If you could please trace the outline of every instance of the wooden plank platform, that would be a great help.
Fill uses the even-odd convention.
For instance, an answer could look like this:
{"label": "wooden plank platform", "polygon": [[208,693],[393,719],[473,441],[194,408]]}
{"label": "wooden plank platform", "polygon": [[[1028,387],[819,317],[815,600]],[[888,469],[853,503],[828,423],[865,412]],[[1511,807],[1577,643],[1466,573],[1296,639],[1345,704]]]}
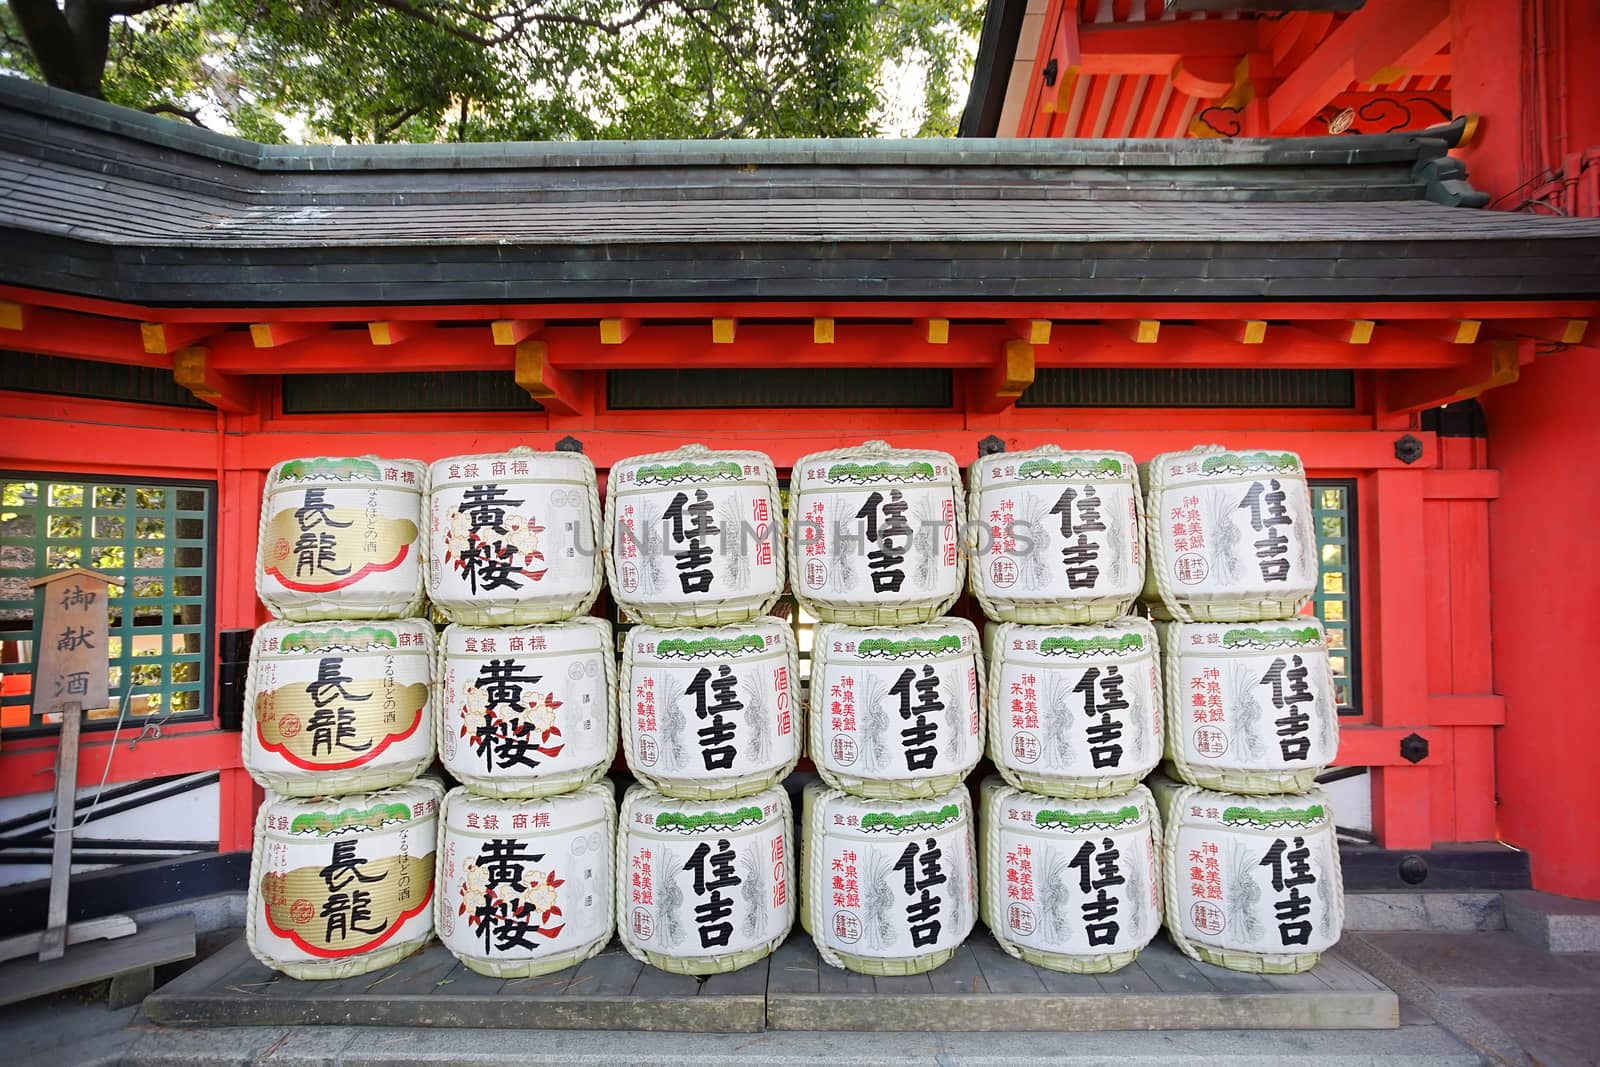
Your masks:
{"label": "wooden plank platform", "polygon": [[1056,1031],[1188,1029],[1386,1029],[1399,1025],[1398,999],[1390,989],[1334,952],[1308,974],[1287,979],[1241,974],[1190,961],[1160,937],[1130,966],[1112,975],[1080,976],[1041,970],[1006,956],[981,927],[948,964],[927,975],[876,979],[839,970],[821,962],[811,941],[798,929],[770,959],[733,974],[697,979],[667,974],[632,960],[617,943],[577,967],[536,979],[501,981],[469,972],[436,943],[392,968],[337,982],[300,982],[272,972],[252,958],[240,940],[145,999],[145,1014],[155,1022],[192,1025],[362,1025],[724,1032],[775,1030],[889,1031]]}
{"label": "wooden plank platform", "polygon": [[110,998],[112,1008],[134,1003],[151,990],[155,967],[192,958],[196,955],[195,927],[192,916],[180,916],[149,924],[131,935],[111,940],[70,945],[63,957],[43,963],[35,957],[16,958],[0,965],[0,1006],[105,980],[112,979]]}

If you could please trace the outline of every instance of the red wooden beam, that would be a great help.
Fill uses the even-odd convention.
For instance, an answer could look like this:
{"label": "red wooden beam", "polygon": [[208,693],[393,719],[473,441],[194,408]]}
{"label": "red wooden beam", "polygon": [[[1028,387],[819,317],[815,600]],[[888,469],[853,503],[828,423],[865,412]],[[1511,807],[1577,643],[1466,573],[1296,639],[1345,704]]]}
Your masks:
{"label": "red wooden beam", "polygon": [[1397,72],[1434,55],[1449,42],[1450,0],[1369,0],[1362,9],[1353,13],[1303,60],[1298,69],[1286,75],[1267,100],[1266,113],[1269,134],[1297,134],[1320,109],[1352,84],[1394,80]]}
{"label": "red wooden beam", "polygon": [[276,348],[291,344],[301,340],[328,332],[330,328],[327,324],[300,322],[261,322],[250,324],[250,334],[253,345],[259,348]]}
{"label": "red wooden beam", "polygon": [[641,328],[625,346],[600,344],[592,329],[580,327],[550,327],[542,336],[550,341],[553,365],[573,369],[632,369],[692,366],[710,368],[789,367],[985,367],[993,361],[995,351],[1010,333],[1001,324],[968,326],[950,333],[946,344],[928,344],[926,332],[911,324],[860,324],[836,333],[832,344],[816,344],[814,323],[743,325],[731,343],[715,344],[703,326],[653,325]]}
{"label": "red wooden beam", "polygon": [[1024,340],[1011,339],[1004,343],[998,357],[990,366],[973,373],[968,390],[968,407],[971,411],[989,413],[1007,410],[1032,385],[1035,375],[1034,345]]}
{"label": "red wooden beam", "polygon": [[204,347],[192,346],[180,350],[173,355],[174,377],[178,384],[200,399],[221,410],[238,413],[248,413],[256,410],[257,396],[253,382],[216,371],[212,365],[209,351]]}
{"label": "red wooden beam", "polygon": [[703,322],[714,317],[739,317],[749,321],[824,317],[881,320],[889,319],[1006,320],[1017,318],[1047,318],[1060,322],[1111,318],[1321,320],[1360,318],[1377,320],[1583,318],[1600,318],[1600,300],[1580,299],[1526,301],[1482,299],[1414,301],[1168,301],[1016,300],[832,300],[814,301],[542,303],[387,306],[170,308],[160,310],[0,284],[0,299],[45,309],[85,312],[95,316],[146,322],[158,315],[169,322],[350,324],[363,327],[372,320],[423,320],[445,324],[474,323],[507,318],[542,319],[555,324],[591,323],[604,317],[647,318],[657,322],[676,320]]}
{"label": "red wooden beam", "polygon": [[1180,61],[1197,57],[1219,57],[1225,59],[1230,70],[1240,57],[1263,47],[1260,28],[1271,23],[1242,20],[1187,20],[1183,21],[1150,21],[1135,23],[1086,24],[1079,28],[1082,70],[1086,74],[1169,75]]}
{"label": "red wooden beam", "polygon": [[1156,343],[1137,344],[1129,335],[1127,323],[1107,324],[1103,326],[1056,325],[1049,345],[1038,347],[1037,356],[1039,367],[1163,367],[1167,366],[1230,367],[1268,366],[1285,369],[1343,368],[1432,368],[1460,366],[1468,361],[1470,349],[1382,334],[1372,344],[1349,344],[1296,325],[1273,324],[1266,335],[1272,343],[1247,346],[1201,325],[1161,325]]}
{"label": "red wooden beam", "polygon": [[[1075,30],[1077,21],[1077,0],[1047,0],[1026,91],[1015,132],[1016,136],[1025,137],[1047,135],[1050,115],[1054,109],[1043,106],[1042,95],[1045,90],[1044,71],[1065,21]],[[1053,91],[1058,94],[1072,78],[1066,71],[1060,70],[1058,62],[1057,86]],[[1052,96],[1053,103],[1059,98]]]}
{"label": "red wooden beam", "polygon": [[210,345],[212,368],[219,373],[239,375],[265,375],[307,373],[354,373],[390,371],[512,370],[515,351],[495,345],[491,335],[480,327],[453,327],[430,330],[399,345],[380,349],[368,344],[362,333],[352,330],[330,330],[309,336],[284,349],[258,349],[246,334],[232,333],[217,337]]}
{"label": "red wooden beam", "polygon": [[0,344],[13,350],[142,366],[168,366],[171,357],[148,353],[145,349],[139,326],[133,322],[65,312],[31,306],[26,311],[21,329],[0,332]]}
{"label": "red wooden beam", "polygon": [[494,321],[491,325],[491,333],[495,344],[502,346],[514,346],[538,334],[545,324],[542,320],[524,319],[504,319]]}
{"label": "red wooden beam", "polygon": [[432,329],[434,324],[430,322],[411,320],[384,320],[369,322],[368,329],[371,343],[376,346],[396,346],[418,337]]}
{"label": "red wooden beam", "polygon": [[165,355],[176,353],[181,349],[195,344],[223,330],[225,326],[216,324],[145,322],[139,326],[144,349],[147,353]]}
{"label": "red wooden beam", "polygon": [[1497,340],[1471,347],[1472,357],[1463,366],[1433,371],[1397,371],[1386,373],[1382,398],[1382,409],[1388,413],[1404,413],[1418,411],[1475,397],[1489,389],[1512,383],[1518,379],[1521,364],[1532,359],[1534,342]]}
{"label": "red wooden beam", "polygon": [[[1040,80],[1039,97],[1039,110],[1048,113],[1059,112],[1063,93],[1071,87],[1077,77],[1082,58],[1079,40],[1078,0],[1066,0],[1061,12],[1046,40],[1048,48],[1043,64],[1035,67],[1034,77]],[[1051,62],[1055,63],[1055,74],[1046,82],[1046,73]]]}
{"label": "red wooden beam", "polygon": [[[962,411],[943,412],[949,423],[941,429],[926,428],[938,416],[922,411],[901,416],[880,410],[842,413],[826,430],[819,430],[813,412],[786,421],[783,412],[722,412],[693,430],[693,439],[717,449],[757,449],[770,455],[779,467],[790,467],[799,457],[822,448],[844,447],[862,441],[864,424],[893,439],[897,447],[946,451],[965,464],[975,457],[978,441],[987,433],[1000,434],[1013,452],[1051,444],[1080,448],[1101,447],[1126,451],[1140,458],[1191,447],[1201,432],[1207,441],[1238,449],[1276,449],[1296,452],[1313,473],[1409,469],[1395,454],[1396,432],[1283,429],[1251,430],[1197,430],[1193,426],[1155,429],[1101,429],[1069,433],[1047,418],[1032,426],[1018,429],[1012,418],[1032,408],[985,417]],[[549,439],[529,440],[529,428],[514,421],[486,431],[480,420],[457,429],[420,432],[416,428],[394,429],[391,421],[360,432],[363,449],[379,455],[407,455],[426,461],[460,453],[504,450],[523,444],[550,448],[561,432],[552,430]],[[622,420],[611,414],[612,425],[582,431],[585,452],[601,470],[641,451],[642,443],[674,436],[687,441],[681,412],[663,412]],[[236,462],[243,467],[265,470],[278,461],[352,447],[348,422],[317,430],[283,429],[271,433],[240,435]],[[1426,457],[1436,450],[1435,434],[1412,431],[1423,443]]]}
{"label": "red wooden beam", "polygon": [[563,370],[552,365],[549,344],[542,340],[529,339],[517,344],[514,373],[516,382],[548,411],[557,414],[574,415],[586,409],[591,386],[590,376],[584,372]]}
{"label": "red wooden beam", "polygon": [[1571,345],[1582,345],[1590,331],[1590,320],[1581,318],[1559,319],[1513,319],[1493,321],[1490,325],[1493,333],[1497,336],[1515,338],[1527,338],[1552,344]]}

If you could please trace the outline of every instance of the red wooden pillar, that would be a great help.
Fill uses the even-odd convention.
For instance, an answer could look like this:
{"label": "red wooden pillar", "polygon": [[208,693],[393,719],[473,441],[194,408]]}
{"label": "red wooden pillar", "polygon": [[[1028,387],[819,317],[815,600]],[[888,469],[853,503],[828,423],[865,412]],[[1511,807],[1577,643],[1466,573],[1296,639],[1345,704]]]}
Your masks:
{"label": "red wooden pillar", "polygon": [[[1435,769],[1449,762],[1433,734],[1424,729],[1429,723],[1427,660],[1424,651],[1428,628],[1426,565],[1427,554],[1422,489],[1423,470],[1380,470],[1372,477],[1377,499],[1377,603],[1371,616],[1377,639],[1377,699],[1373,719],[1381,730],[1373,773],[1373,828],[1381,844],[1390,848],[1424,848],[1434,843],[1429,785]],[[1406,731],[1417,731],[1430,741],[1428,757],[1414,764],[1399,755],[1399,741]]]}

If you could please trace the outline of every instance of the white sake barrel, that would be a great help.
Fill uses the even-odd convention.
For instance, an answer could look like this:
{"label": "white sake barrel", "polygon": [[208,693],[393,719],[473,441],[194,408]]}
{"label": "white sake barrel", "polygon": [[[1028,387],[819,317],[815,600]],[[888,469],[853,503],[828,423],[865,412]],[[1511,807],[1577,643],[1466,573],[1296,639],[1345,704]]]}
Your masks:
{"label": "white sake barrel", "polygon": [[1341,936],[1344,913],[1343,885],[1333,816],[1323,792],[1261,797],[1207,791],[1156,775],[1147,782],[1158,801],[1165,831],[1162,858],[1166,925],[1174,945],[1192,958],[1239,971],[1280,974],[1308,971]]}
{"label": "white sake barrel", "polygon": [[822,623],[815,629],[810,690],[809,752],[821,777],[830,785],[859,796],[894,798],[931,797],[959,785],[983,755],[984,718],[979,700],[979,677],[982,671],[976,628],[965,619],[945,617],[927,623],[890,627],[861,627]]}
{"label": "white sake barrel", "polygon": [[566,792],[600,779],[615,760],[618,732],[612,628],[607,620],[585,616],[558,623],[524,627],[486,628],[451,625],[441,634],[438,679],[439,755],[445,770],[477,794],[496,797],[540,797]]}
{"label": "white sake barrel", "polygon": [[1338,722],[1336,698],[1322,624],[1312,616],[1298,616],[1291,620],[1234,624],[1204,623],[1159,623],[1168,701],[1166,711],[1165,772],[1189,784],[1230,792],[1257,794],[1305,792],[1337,755]]}
{"label": "white sake barrel", "polygon": [[276,464],[267,475],[260,525],[256,583],[259,598],[275,617],[300,621],[398,618],[418,615],[422,610],[426,546],[422,516],[427,485],[426,468],[418,461],[369,457],[311,457]]}
{"label": "white sake barrel", "polygon": [[999,621],[1041,624],[1082,624],[1114,619],[1129,612],[1144,583],[1143,506],[1136,465],[1129,454],[1112,451],[1064,451],[1053,445],[1027,451],[980,456],[969,469],[968,522],[974,541],[968,586],[989,618]]}
{"label": "white sake barrel", "polygon": [[402,784],[428,768],[433,761],[435,707],[432,698],[435,631],[426,619],[409,619],[366,623],[265,623],[255,633],[246,688],[242,759],[253,780],[281,795],[304,796],[359,793]]}
{"label": "white sake barrel", "polygon": [[702,975],[734,971],[765,958],[789,935],[795,915],[792,811],[788,797],[781,785],[732,802],[675,801],[636,783],[624,796],[619,824],[616,886],[619,934],[626,950],[635,958],[671,973]]}
{"label": "white sake barrel", "polygon": [[256,818],[245,938],[253,955],[266,965],[298,979],[338,979],[389,967],[421,947],[433,936],[433,896],[438,808],[443,791],[436,779],[423,777],[391,789],[342,797],[281,798],[269,793]]}
{"label": "white sake barrel", "polygon": [[445,796],[440,824],[439,857],[435,926],[442,943],[470,969],[480,974],[505,978],[534,977],[572,966],[598,953],[611,939],[615,926],[613,867],[615,855],[616,805],[610,782],[598,782],[564,795],[539,799],[489,799],[457,787]]}
{"label": "white sake barrel", "polygon": [[1162,693],[1155,630],[1146,619],[1128,618],[1086,626],[1029,626],[1005,623],[986,628],[987,683],[984,696],[990,758],[1006,781],[1017,787],[1048,796],[1074,798],[1106,797],[1126,793],[1159,763],[1162,753]]}
{"label": "white sake barrel", "polygon": [[826,963],[864,974],[895,977],[927,972],[947,962],[972,930],[976,915],[978,890],[969,795],[964,785],[930,798],[903,801],[862,799],[813,781],[803,792],[802,923]]}
{"label": "white sake barrel", "polygon": [[626,636],[617,702],[625,714],[625,758],[635,776],[656,791],[679,799],[718,800],[751,795],[780,782],[793,770],[799,758],[803,723],[800,712],[798,656],[793,632],[787,622],[768,616],[729,626],[702,629],[635,626]]}
{"label": "white sake barrel", "polygon": [[557,621],[586,613],[599,595],[603,574],[600,546],[600,507],[595,469],[590,459],[579,452],[537,452],[520,447],[505,453],[456,456],[434,462],[429,471],[429,550],[426,587],[429,599],[449,621],[474,625],[514,625]]}
{"label": "white sake barrel", "polygon": [[793,590],[804,610],[824,621],[869,625],[890,625],[926,621],[946,612],[960,593],[966,560],[958,545],[958,523],[966,511],[959,467],[950,455],[936,451],[892,449],[883,441],[870,441],[857,447],[808,454],[795,463],[791,479],[789,555]]}
{"label": "white sake barrel", "polygon": [[1293,617],[1308,600],[1318,581],[1316,533],[1304,468],[1298,456],[1291,452],[1251,450],[1231,451],[1211,445],[1184,452],[1160,454],[1139,468],[1145,492],[1150,558],[1143,595],[1154,617],[1193,621],[1231,622]]}
{"label": "white sake barrel", "polygon": [[786,568],[782,536],[783,515],[775,469],[768,455],[751,450],[715,451],[691,444],[674,451],[635,456],[613,465],[607,478],[604,531],[610,592],[626,619],[662,626],[694,626],[735,623],[769,613],[784,589]]}
{"label": "white sake barrel", "polygon": [[1121,796],[1087,800],[1047,799],[1010,786],[996,776],[983,781],[979,794],[979,858],[983,919],[1004,951],[1042,968],[1073,973],[1106,973],[1130,964],[1161,926],[1161,884],[1157,845],[1159,830],[1153,797],[1142,785]]}

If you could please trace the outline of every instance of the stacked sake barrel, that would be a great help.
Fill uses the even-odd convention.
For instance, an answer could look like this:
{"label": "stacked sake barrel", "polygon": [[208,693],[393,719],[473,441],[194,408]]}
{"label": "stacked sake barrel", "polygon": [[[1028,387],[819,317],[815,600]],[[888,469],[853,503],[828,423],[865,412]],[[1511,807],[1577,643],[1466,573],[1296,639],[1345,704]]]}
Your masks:
{"label": "stacked sake barrel", "polygon": [[989,619],[985,637],[988,678],[985,699],[990,758],[999,773],[980,789],[980,863],[985,921],[1004,951],[1046,969],[1098,974],[1128,965],[1152,938],[1162,921],[1155,802],[1140,782],[1157,764],[1162,754],[1162,694],[1156,635],[1149,621],[1129,616],[1144,580],[1143,508],[1133,459],[1122,452],[1070,452],[1048,445],[1028,452],[982,455],[970,469],[968,525],[972,561],[968,585]]}
{"label": "stacked sake barrel", "polygon": [[537,452],[520,448],[507,453],[448,457],[430,468],[428,596],[449,623],[440,637],[436,674],[438,749],[443,768],[462,785],[445,796],[440,823],[436,920],[439,938],[470,970],[493,977],[530,978],[574,965],[600,951],[614,933],[615,795],[604,775],[614,759],[618,734],[611,624],[587,614],[601,589],[600,504],[594,466],[581,452]]}
{"label": "stacked sake barrel", "polygon": [[961,591],[965,559],[958,543],[957,520],[964,512],[959,467],[945,452],[891,449],[880,441],[858,447],[807,455],[792,470],[789,547],[793,589],[802,608],[822,622],[815,629],[810,690],[810,752],[822,781],[806,787],[803,808],[802,922],[826,963],[870,975],[909,975],[931,970],[951,958],[974,924],[978,894],[969,793],[963,783],[982,755],[984,726],[979,699],[981,660],[976,629],[964,619],[943,617]]}
{"label": "stacked sake barrel", "polygon": [[268,474],[261,517],[257,577],[258,595],[276,620],[259,627],[252,646],[243,739],[243,764],[268,794],[256,820],[246,941],[261,962],[300,979],[342,978],[390,965],[425,944],[432,935],[437,817],[443,789],[433,777],[418,777],[434,760],[433,626],[422,614],[426,551],[423,517],[428,472],[416,461],[359,457],[301,459],[278,464]]}
{"label": "stacked sake barrel", "polygon": [[1163,771],[1150,780],[1164,818],[1166,922],[1173,941],[1189,956],[1238,970],[1285,974],[1309,969],[1340,934],[1343,914],[1342,884],[1331,812],[1314,778],[1333,760],[1337,747],[1336,703],[1323,629],[1318,619],[1302,614],[1320,574],[1305,468],[1294,453],[1206,447],[1155,456],[1140,472],[1147,499],[1150,565],[1142,595],[1159,631],[1167,705]]}
{"label": "stacked sake barrel", "polygon": [[604,538],[612,594],[624,618],[636,623],[625,636],[616,698],[624,721],[624,755],[638,782],[624,795],[616,852],[616,901],[622,945],[637,959],[668,972],[697,975],[734,971],[765,958],[790,933],[794,912],[792,808],[782,783],[798,761],[803,717],[795,695],[799,690],[797,648],[789,623],[769,615],[783,591],[782,512],[774,466],[764,453],[688,448],[630,458],[613,465],[607,483]]}

